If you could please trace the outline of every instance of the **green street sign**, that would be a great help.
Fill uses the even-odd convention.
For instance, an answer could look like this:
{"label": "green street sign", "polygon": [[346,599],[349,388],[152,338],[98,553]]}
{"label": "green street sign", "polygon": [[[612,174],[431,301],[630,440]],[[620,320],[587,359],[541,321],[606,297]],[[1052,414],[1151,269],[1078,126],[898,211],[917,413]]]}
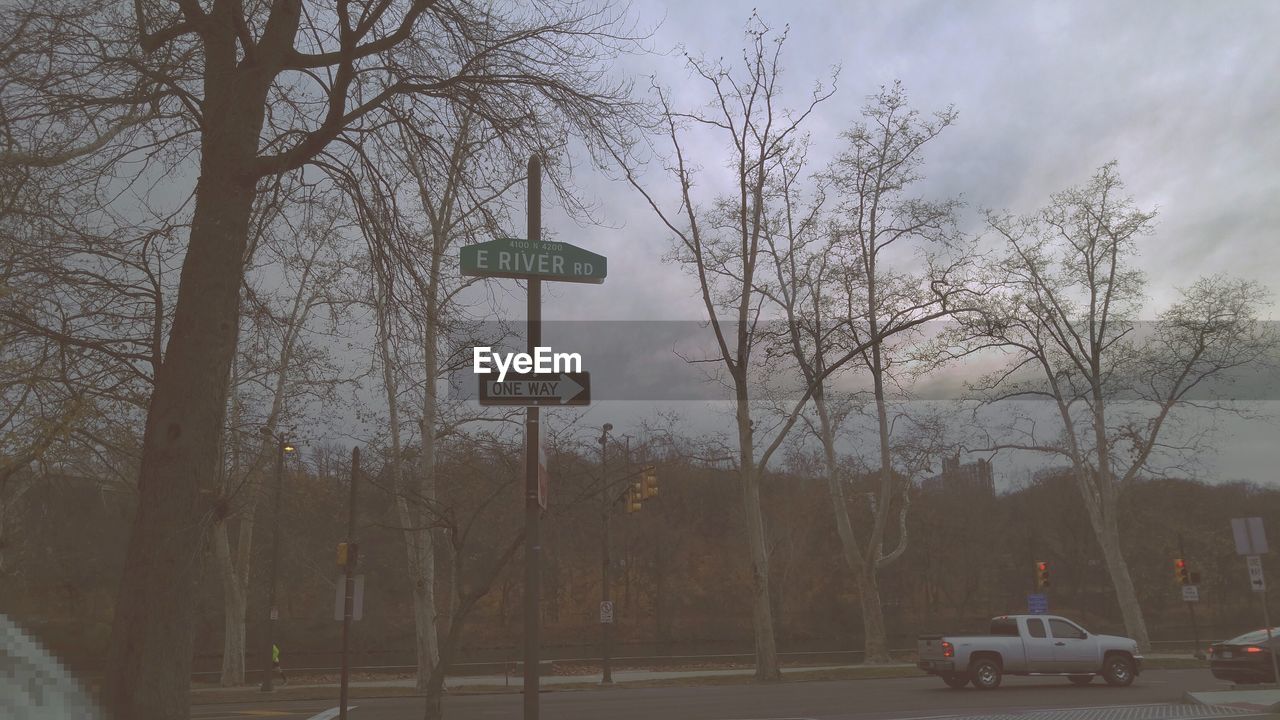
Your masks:
{"label": "green street sign", "polygon": [[521,278],[537,278],[547,280],[598,284],[603,282],[607,273],[606,257],[567,243],[538,241],[514,238],[500,238],[492,241],[464,246],[460,250],[461,274],[472,276]]}

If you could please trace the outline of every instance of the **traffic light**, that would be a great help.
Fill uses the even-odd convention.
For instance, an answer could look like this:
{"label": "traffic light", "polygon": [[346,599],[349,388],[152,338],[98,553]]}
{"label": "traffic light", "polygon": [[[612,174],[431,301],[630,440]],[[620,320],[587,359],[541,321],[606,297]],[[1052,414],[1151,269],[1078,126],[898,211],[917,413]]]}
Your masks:
{"label": "traffic light", "polygon": [[1051,585],[1049,563],[1045,561],[1038,561],[1036,564],[1036,585],[1038,589],[1043,589]]}
{"label": "traffic light", "polygon": [[643,470],[642,483],[642,499],[650,499],[658,496],[657,475],[655,466],[648,466]]}
{"label": "traffic light", "polygon": [[642,482],[638,479],[628,487],[627,504],[626,509],[628,513],[640,512],[641,508],[641,504],[643,497]]}
{"label": "traffic light", "polygon": [[1185,560],[1181,558],[1174,559],[1175,574],[1175,578],[1178,583],[1185,586],[1192,584],[1190,569]]}
{"label": "traffic light", "polygon": [[340,567],[353,567],[357,564],[358,550],[358,545],[354,543],[340,542],[337,548],[337,565]]}

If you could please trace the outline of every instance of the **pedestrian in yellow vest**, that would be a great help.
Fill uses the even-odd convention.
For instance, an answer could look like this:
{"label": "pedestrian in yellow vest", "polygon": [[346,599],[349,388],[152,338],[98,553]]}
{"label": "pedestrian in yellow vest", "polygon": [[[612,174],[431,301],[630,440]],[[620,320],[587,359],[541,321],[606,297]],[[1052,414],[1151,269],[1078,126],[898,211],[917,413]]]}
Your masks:
{"label": "pedestrian in yellow vest", "polygon": [[272,649],[272,658],[273,668],[280,673],[282,684],[287,685],[288,681],[280,661],[280,650],[278,645],[273,644]]}

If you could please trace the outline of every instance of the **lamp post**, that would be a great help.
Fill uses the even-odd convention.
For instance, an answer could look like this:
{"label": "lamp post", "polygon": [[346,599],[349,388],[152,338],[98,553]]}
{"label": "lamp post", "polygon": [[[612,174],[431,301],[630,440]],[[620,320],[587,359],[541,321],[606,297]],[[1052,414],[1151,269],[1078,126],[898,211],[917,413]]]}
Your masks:
{"label": "lamp post", "polygon": [[285,455],[295,451],[294,447],[282,439],[277,439],[277,448],[275,464],[275,481],[273,506],[272,557],[269,576],[268,603],[268,616],[265,646],[263,680],[260,690],[264,692],[273,692],[273,666],[275,623],[278,617],[276,606],[276,600],[280,546],[279,537],[281,514],[281,498]]}
{"label": "lamp post", "polygon": [[611,497],[607,475],[607,450],[608,434],[614,427],[607,422],[603,426],[600,438],[601,454],[601,508],[602,528],[601,538],[602,562],[601,643],[602,665],[602,677],[601,684],[613,684],[610,665],[612,612],[605,618],[605,606],[610,602],[610,533]]}

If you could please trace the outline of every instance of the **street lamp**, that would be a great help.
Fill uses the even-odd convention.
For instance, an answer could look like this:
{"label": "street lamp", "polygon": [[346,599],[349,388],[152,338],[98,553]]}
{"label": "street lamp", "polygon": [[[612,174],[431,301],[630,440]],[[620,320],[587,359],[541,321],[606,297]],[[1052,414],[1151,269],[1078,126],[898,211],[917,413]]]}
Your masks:
{"label": "street lamp", "polygon": [[296,448],[290,443],[277,437],[277,450],[276,454],[272,542],[272,559],[269,576],[268,615],[264,660],[263,681],[260,688],[263,692],[273,692],[273,666],[275,622],[278,618],[276,600],[280,544],[279,539],[284,460],[287,454],[296,452]]}
{"label": "street lamp", "polygon": [[599,441],[601,448],[601,475],[602,525],[601,543],[602,553],[602,600],[600,609],[602,634],[601,642],[602,664],[602,677],[601,684],[613,684],[610,661],[611,645],[611,628],[613,617],[612,608],[606,615],[606,609],[610,602],[610,529],[611,497],[607,475],[607,449],[608,433],[614,428],[610,423],[604,423]]}

